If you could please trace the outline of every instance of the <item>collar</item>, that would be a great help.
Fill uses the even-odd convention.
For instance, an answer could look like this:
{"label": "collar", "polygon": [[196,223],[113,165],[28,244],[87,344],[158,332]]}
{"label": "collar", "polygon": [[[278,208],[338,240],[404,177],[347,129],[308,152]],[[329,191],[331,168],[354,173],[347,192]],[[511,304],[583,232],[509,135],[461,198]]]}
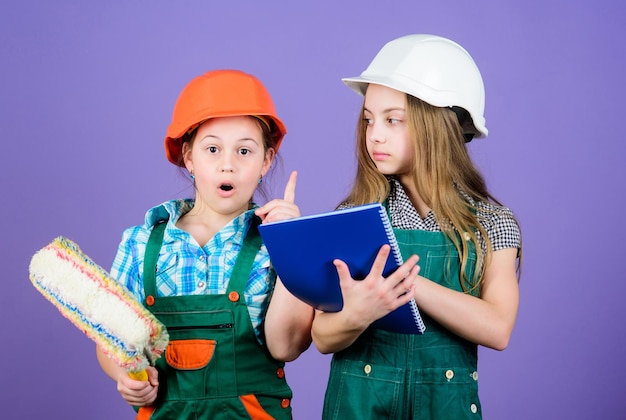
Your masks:
{"label": "collar", "polygon": [[[168,219],[168,224],[165,230],[172,236],[176,236],[175,232],[180,232],[180,229],[175,226],[179,219],[193,208],[195,200],[191,199],[179,199],[165,202],[148,210],[145,216],[145,227],[150,230],[160,220]],[[259,207],[256,203],[251,202],[248,210],[236,217],[223,227],[218,234],[225,235],[220,239],[225,240],[230,239],[237,243],[242,243],[251,220],[254,215],[254,210]]]}

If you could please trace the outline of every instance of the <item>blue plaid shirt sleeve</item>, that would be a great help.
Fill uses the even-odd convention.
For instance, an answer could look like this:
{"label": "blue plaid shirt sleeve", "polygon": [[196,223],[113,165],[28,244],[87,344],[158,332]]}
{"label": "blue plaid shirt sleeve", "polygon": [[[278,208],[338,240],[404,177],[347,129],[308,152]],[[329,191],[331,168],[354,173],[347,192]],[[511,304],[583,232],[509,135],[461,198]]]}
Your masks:
{"label": "blue plaid shirt sleeve", "polygon": [[140,226],[136,226],[126,229],[124,232],[112,265],[110,272],[111,276],[126,287],[139,302],[144,299],[143,283],[141,280],[143,270],[139,263],[144,260],[138,256],[143,256],[145,249],[145,241],[138,242],[137,238],[147,236],[145,229]]}

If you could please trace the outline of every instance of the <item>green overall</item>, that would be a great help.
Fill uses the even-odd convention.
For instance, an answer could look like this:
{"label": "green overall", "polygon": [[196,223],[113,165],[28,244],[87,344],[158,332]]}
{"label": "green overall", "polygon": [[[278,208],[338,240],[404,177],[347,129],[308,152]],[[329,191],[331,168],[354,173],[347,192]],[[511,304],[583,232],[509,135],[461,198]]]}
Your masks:
{"label": "green overall", "polygon": [[[449,332],[422,312],[427,331],[422,335],[400,334],[369,328],[349,347],[333,356],[329,381],[324,403],[323,420],[366,419],[481,419],[481,408],[478,396],[477,373],[477,346]],[[418,230],[394,230],[402,255],[406,258],[413,254],[419,255],[420,275],[454,290],[462,290],[459,282],[460,264],[457,250],[443,233]],[[475,249],[472,245],[466,272],[470,277],[474,271],[476,259]]]}
{"label": "green overall", "polygon": [[157,297],[156,288],[156,265],[166,223],[156,225],[147,246],[144,267],[144,286],[147,307],[167,328],[171,340],[164,354],[155,364],[159,372],[159,394],[154,406],[140,409],[138,418],[167,419],[291,419],[290,401],[292,394],[284,376],[283,363],[274,360],[266,349],[260,345],[255,335],[244,298],[244,292],[255,256],[260,248],[261,240],[257,230],[258,218],[250,227],[236,261],[226,295],[201,295]]}

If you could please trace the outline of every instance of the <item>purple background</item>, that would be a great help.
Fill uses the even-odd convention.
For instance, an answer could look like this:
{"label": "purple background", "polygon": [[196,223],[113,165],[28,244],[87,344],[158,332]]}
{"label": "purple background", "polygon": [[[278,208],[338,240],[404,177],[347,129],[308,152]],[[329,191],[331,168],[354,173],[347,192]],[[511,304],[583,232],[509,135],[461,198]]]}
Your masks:
{"label": "purple background", "polygon": [[[369,2],[364,0],[299,2],[213,1],[25,1],[0,4],[0,125],[4,142],[0,172],[2,203],[0,253],[3,269],[0,303],[1,418],[130,419],[134,415],[96,363],[93,344],[34,289],[27,278],[31,254],[61,234],[74,240],[96,261],[108,270],[124,228],[141,222],[148,207],[191,193],[187,182],[165,158],[162,141],[177,94],[188,80],[209,69],[233,67],[254,73],[268,86],[289,131],[281,149],[284,165],[270,181],[280,195],[290,170],[299,170],[297,196],[303,215],[332,209],[345,194],[353,175],[353,136],[360,99],[340,82],[341,77],[358,75],[387,40],[410,33],[435,33],[455,39],[470,51],[483,73],[487,94],[486,116],[489,138],[469,145],[494,194],[515,211],[523,228],[525,252],[518,323],[507,351],[480,350],[481,395],[486,419],[618,419],[626,415],[624,297],[626,293],[624,258],[626,228],[622,217],[626,179],[622,105],[625,92],[626,52],[625,7],[622,1],[421,1]],[[330,359],[312,348],[286,369],[295,394],[293,403],[295,419],[319,419]]]}

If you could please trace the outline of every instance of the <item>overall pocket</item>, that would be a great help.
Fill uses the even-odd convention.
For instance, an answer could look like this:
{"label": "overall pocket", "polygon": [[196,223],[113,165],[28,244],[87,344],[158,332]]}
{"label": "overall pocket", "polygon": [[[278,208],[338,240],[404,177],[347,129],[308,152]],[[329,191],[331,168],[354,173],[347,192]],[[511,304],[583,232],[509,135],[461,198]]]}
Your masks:
{"label": "overall pocket", "polygon": [[196,339],[194,340],[173,340],[168,343],[165,355],[168,365],[179,370],[191,370],[200,369],[208,365],[214,353],[216,342],[215,340]]}
{"label": "overall pocket", "polygon": [[[422,264],[422,271],[421,275],[433,281],[453,290],[464,292],[463,286],[461,284],[461,261],[458,252],[450,246],[446,249],[429,250],[426,254],[425,260]],[[476,265],[476,254],[470,251],[465,271],[466,278],[472,281]],[[470,289],[471,285],[465,284],[466,289]],[[477,295],[479,290],[475,290],[473,295]]]}
{"label": "overall pocket", "polygon": [[403,370],[398,368],[373,364],[361,361],[345,360],[333,361],[330,379],[326,394],[323,418],[336,420],[353,419],[393,419],[402,414],[398,412],[399,402],[404,385]]}
{"label": "overall pocket", "polygon": [[160,385],[166,389],[166,399],[171,400],[191,400],[216,395],[216,391],[225,380],[227,386],[230,380],[225,376],[224,372],[233,374],[235,368],[232,355],[234,350],[234,322],[232,312],[227,310],[207,311],[154,313],[161,318],[167,318],[166,326],[170,335],[170,341],[163,356],[156,364],[161,368]]}
{"label": "overall pocket", "polygon": [[481,408],[478,396],[477,373],[466,367],[457,367],[451,366],[444,368],[424,368],[416,371],[417,378],[415,383],[413,399],[414,403],[413,418],[422,419],[442,419],[446,418],[455,419],[481,419]]}

